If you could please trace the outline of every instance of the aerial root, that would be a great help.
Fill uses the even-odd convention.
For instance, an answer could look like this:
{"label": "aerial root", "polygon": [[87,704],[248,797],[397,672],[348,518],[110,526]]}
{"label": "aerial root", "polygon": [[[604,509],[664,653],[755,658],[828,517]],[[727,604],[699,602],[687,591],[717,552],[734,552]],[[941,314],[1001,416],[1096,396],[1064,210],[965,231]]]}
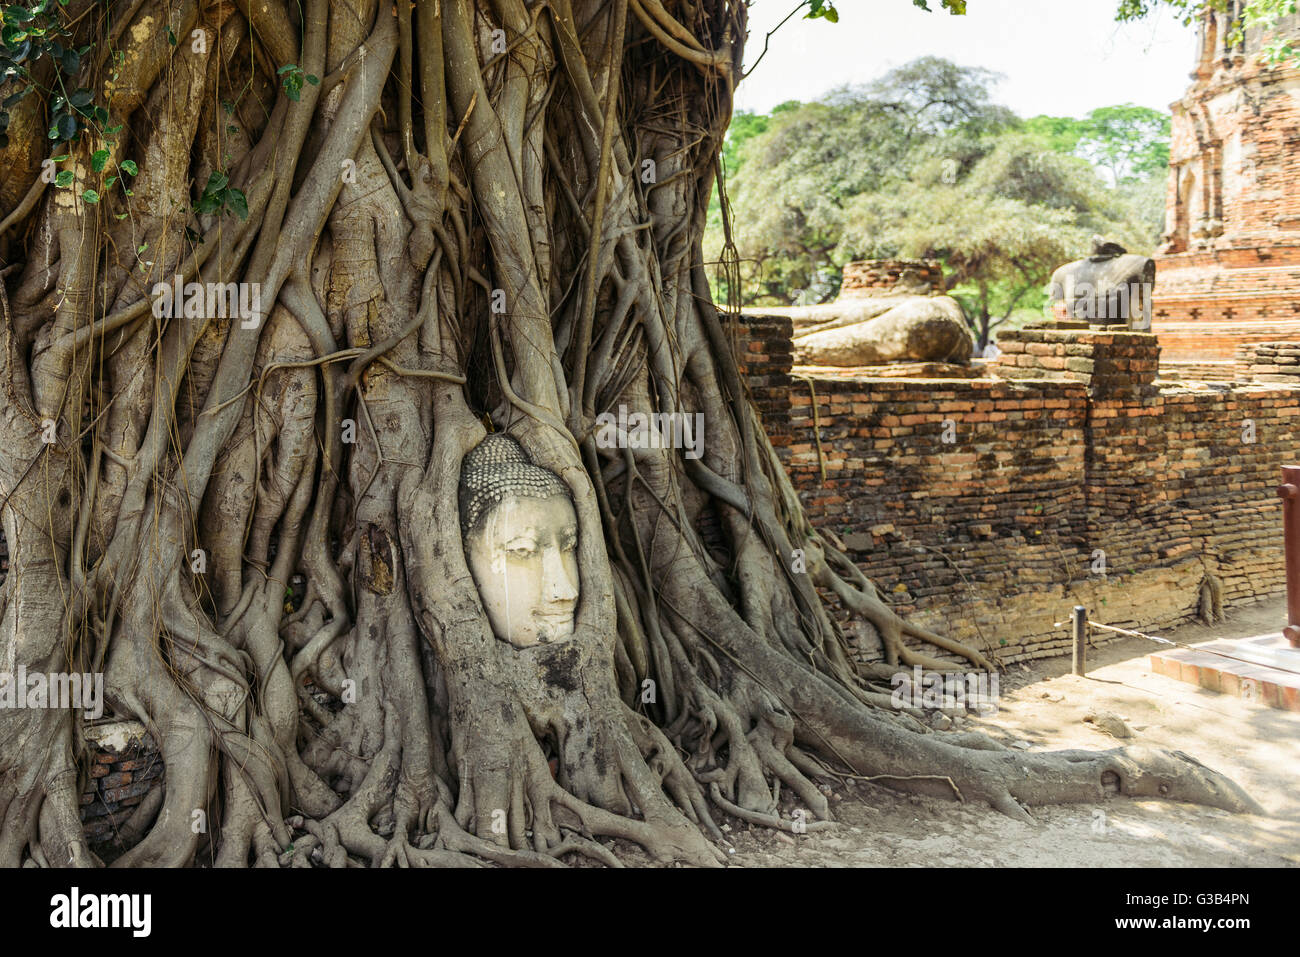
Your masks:
{"label": "aerial root", "polygon": [[736,817],[747,822],[794,834],[822,831],[837,827],[837,823],[826,819],[813,821],[786,820],[773,813],[759,813],[741,807],[729,801],[724,797],[716,784],[711,784],[710,789],[710,797],[719,807]]}

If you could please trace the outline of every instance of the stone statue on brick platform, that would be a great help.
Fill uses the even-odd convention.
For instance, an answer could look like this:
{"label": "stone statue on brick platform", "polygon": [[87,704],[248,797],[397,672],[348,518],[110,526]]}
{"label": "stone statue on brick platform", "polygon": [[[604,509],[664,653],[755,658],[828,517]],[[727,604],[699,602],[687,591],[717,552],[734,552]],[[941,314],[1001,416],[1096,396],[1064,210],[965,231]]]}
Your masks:
{"label": "stone statue on brick platform", "polygon": [[793,346],[796,362],[809,365],[836,366],[855,366],[920,361],[968,364],[973,354],[973,340],[960,305],[952,297],[909,295],[891,303],[882,301],[886,308],[870,318],[850,318],[853,314],[815,326],[795,336]]}
{"label": "stone statue on brick platform", "polygon": [[462,535],[469,567],[495,636],[519,648],[563,641],[572,636],[579,594],[579,575],[576,551],[578,537],[577,518],[568,487],[555,473],[533,464],[515,440],[502,434],[489,435],[465,457],[460,478],[459,503]]}
{"label": "stone statue on brick platform", "polygon": [[1131,253],[1118,244],[1094,235],[1092,256],[1059,267],[1051,276],[1051,297],[1055,318],[1062,320],[1087,321],[1091,326],[1120,327],[1132,331],[1149,331],[1151,326],[1151,308],[1156,268],[1153,258]]}
{"label": "stone statue on brick platform", "polygon": [[790,316],[794,330],[792,345],[796,364],[849,367],[922,362],[968,365],[973,355],[973,338],[959,302],[941,293],[944,285],[940,263],[932,260],[865,260],[845,265],[840,296],[833,302],[810,306],[764,309],[764,313]]}

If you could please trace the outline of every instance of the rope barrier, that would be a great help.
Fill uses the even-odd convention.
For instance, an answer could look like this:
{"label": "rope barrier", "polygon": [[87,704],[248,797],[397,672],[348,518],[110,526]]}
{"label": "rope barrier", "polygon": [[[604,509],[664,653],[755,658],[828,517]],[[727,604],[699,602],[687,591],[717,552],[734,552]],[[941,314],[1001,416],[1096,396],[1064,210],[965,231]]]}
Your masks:
{"label": "rope barrier", "polygon": [[[1211,655],[1255,666],[1267,667],[1276,671],[1287,674],[1300,675],[1300,671],[1293,670],[1270,663],[1263,663],[1198,646],[1193,646],[1186,643],[1100,623],[1089,619],[1085,619],[1088,626],[1129,636],[1136,637],[1188,650]],[[1073,623],[1068,620],[1054,623],[1054,627],[1059,628]]]}

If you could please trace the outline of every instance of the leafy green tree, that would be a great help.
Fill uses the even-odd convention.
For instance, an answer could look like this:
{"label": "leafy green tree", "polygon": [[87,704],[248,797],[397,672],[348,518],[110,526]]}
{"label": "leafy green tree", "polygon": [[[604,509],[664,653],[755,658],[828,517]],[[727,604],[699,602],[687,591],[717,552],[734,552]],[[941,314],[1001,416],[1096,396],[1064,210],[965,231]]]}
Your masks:
{"label": "leafy green tree", "polygon": [[1064,117],[1045,115],[1039,115],[1025,120],[1021,128],[1026,135],[1034,136],[1044,141],[1048,147],[1058,152],[1070,154],[1074,153],[1086,132],[1086,121],[1071,117]]}
{"label": "leafy green tree", "polygon": [[[989,134],[1011,127],[1017,120],[1007,109],[991,102],[991,88],[997,76],[986,70],[961,66],[930,56],[900,67],[869,86],[839,89],[814,103],[786,104],[774,110],[761,132],[752,133],[758,122],[746,118],[733,165],[727,165],[733,231],[741,268],[741,302],[789,303],[793,290],[810,288],[825,277],[823,297],[834,297],[840,279],[832,256],[844,228],[844,210],[854,197],[906,182],[915,165],[943,156],[946,174],[953,182],[983,154]],[[706,241],[706,255],[716,262],[724,245],[720,217],[713,217]]]}
{"label": "leafy green tree", "polygon": [[995,329],[1011,320],[1017,310],[1035,310],[1043,305],[1045,284],[1056,266],[1087,253],[1089,236],[1101,231],[1136,249],[1150,249],[1151,234],[1128,214],[1118,196],[1103,184],[1087,161],[1043,148],[1040,139],[1013,132],[998,138],[992,150],[958,183],[944,182],[942,159],[921,166],[904,186],[857,197],[845,212],[846,225],[834,257],[840,263],[859,258],[937,258],[943,261],[953,294],[962,300],[981,348],[988,343]]}
{"label": "leafy green tree", "polygon": [[[896,69],[870,85],[836,90],[816,102],[785,104],[767,117],[743,114],[726,167],[733,214],[731,224],[740,265],[736,298],[743,304],[824,301],[838,292],[840,266],[852,256],[905,255],[901,249],[927,249],[944,260],[951,253],[956,292],[972,307],[977,334],[985,341],[993,328],[1020,311],[1041,306],[1043,269],[1085,250],[1087,235],[1049,237],[1038,207],[1064,211],[1100,232],[1123,231],[1133,249],[1150,249],[1163,222],[1163,187],[1168,151],[1168,119],[1155,111],[1129,105],[1101,108],[1084,118],[1041,116],[1022,121],[991,100],[997,74],[927,56]],[[948,235],[908,233],[907,225],[928,222],[942,196],[969,203],[932,225]],[[715,210],[706,239],[706,254],[715,261],[722,254],[722,223]],[[891,220],[870,228],[856,218],[875,208],[889,208]],[[957,234],[979,238],[980,251],[963,250]],[[1092,167],[1106,170],[1105,183]]]}
{"label": "leafy green tree", "polygon": [[1163,174],[1169,163],[1170,118],[1167,113],[1131,104],[1097,108],[1089,114],[1076,150],[1096,165],[1108,171],[1115,184],[1131,183],[1155,173]]}
{"label": "leafy green tree", "polygon": [[1153,175],[1163,175],[1168,168],[1170,119],[1167,113],[1131,104],[1095,108],[1083,119],[1042,115],[1023,121],[1022,131],[1041,140],[1050,148],[1059,152],[1081,156],[1107,172],[1113,185],[1137,182]]}

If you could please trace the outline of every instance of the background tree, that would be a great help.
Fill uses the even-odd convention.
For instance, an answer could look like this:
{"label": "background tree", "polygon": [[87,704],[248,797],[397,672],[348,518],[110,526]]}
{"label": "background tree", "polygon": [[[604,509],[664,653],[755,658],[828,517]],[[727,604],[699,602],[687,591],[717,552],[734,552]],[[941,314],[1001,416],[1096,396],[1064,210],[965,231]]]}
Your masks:
{"label": "background tree", "polygon": [[[823,285],[822,298],[834,298],[840,282],[833,256],[845,226],[845,209],[854,197],[906,182],[913,167],[941,152],[958,164],[972,161],[980,152],[979,140],[1015,120],[1007,110],[990,102],[993,73],[930,57],[900,67],[870,86],[837,90],[814,104],[784,104],[772,112],[764,129],[755,134],[756,122],[749,119],[726,166],[740,267],[739,294],[742,301],[788,303],[792,291]],[[720,258],[723,242],[722,220],[716,219],[705,246],[712,259]]]}
{"label": "background tree", "polygon": [[1120,185],[1153,175],[1162,176],[1167,172],[1169,160],[1170,117],[1167,113],[1130,104],[1093,109],[1088,115],[1076,151],[1108,173],[1112,184]]}
{"label": "background tree", "polygon": [[[704,273],[701,239],[745,34],[746,5],[719,0],[490,0],[393,6],[368,0],[199,4],[193,0],[41,3],[3,10],[8,137],[0,167],[11,200],[0,212],[0,511],[12,567],[0,593],[0,647],[5,664],[33,671],[103,671],[111,710],[143,721],[161,747],[167,783],[124,824],[122,865],[445,864],[477,859],[548,866],[573,853],[617,864],[604,839],[624,838],[662,859],[720,862],[718,810],[778,828],[777,785],[820,819],[830,815],[816,779],[856,773],[905,790],[986,803],[1024,821],[1026,804],[1097,799],[1112,791],[1253,808],[1234,785],[1181,755],[1155,752],[1008,753],[981,736],[937,735],[888,705],[887,678],[901,663],[943,666],[916,646],[928,642],[969,667],[992,667],[983,655],[898,619],[859,570],[811,528],[749,402]],[[492,429],[508,433],[573,492],[582,595],[572,640],[521,650],[493,635],[467,567],[456,516],[461,460]],[[0,715],[0,864],[95,864],[77,818],[79,779],[87,773],[78,711],[5,709]],[[705,415],[708,441],[699,460],[672,448],[603,448],[593,435],[597,414],[619,409]],[[857,667],[818,589],[879,629],[888,663]],[[206,283],[249,294],[237,317],[204,304]],[[202,282],[183,310],[167,308],[159,289]],[[907,123],[907,113],[872,111],[872,122]]]}
{"label": "background tree", "polygon": [[855,197],[845,210],[845,226],[834,258],[838,263],[864,258],[937,258],[943,262],[951,294],[960,299],[981,349],[990,341],[993,330],[1009,321],[1018,308],[1037,316],[1044,300],[1043,289],[1055,267],[1087,253],[1093,233],[1105,233],[1137,249],[1150,249],[1150,236],[1144,224],[1132,221],[1111,190],[1107,190],[1085,160],[1043,149],[1038,137],[1004,133],[971,170],[952,185],[944,181],[958,161],[938,157],[918,166],[907,184]]}
{"label": "background tree", "polygon": [[1154,176],[1163,179],[1168,167],[1169,155],[1170,118],[1167,113],[1131,104],[1095,108],[1083,119],[1042,115],[1025,120],[1020,129],[1025,133],[1040,138],[1054,151],[1084,157],[1105,173],[1110,184],[1118,186],[1138,182]]}
{"label": "background tree", "polygon": [[[747,305],[822,302],[838,294],[841,266],[854,257],[931,256],[940,259],[982,345],[994,327],[1039,316],[1047,295],[1043,286],[1055,266],[1086,254],[1092,231],[1117,236],[1136,252],[1151,251],[1163,226],[1169,122],[1161,113],[1129,105],[1096,109],[1086,118],[1039,116],[1023,121],[991,101],[996,74],[929,56],[900,67],[869,86],[835,91],[813,104],[784,104],[767,117],[750,114],[724,148],[725,169],[731,191],[740,301]],[[710,218],[705,254],[717,262],[723,255],[723,224],[720,211]],[[726,274],[715,275],[715,290],[727,295]]]}

